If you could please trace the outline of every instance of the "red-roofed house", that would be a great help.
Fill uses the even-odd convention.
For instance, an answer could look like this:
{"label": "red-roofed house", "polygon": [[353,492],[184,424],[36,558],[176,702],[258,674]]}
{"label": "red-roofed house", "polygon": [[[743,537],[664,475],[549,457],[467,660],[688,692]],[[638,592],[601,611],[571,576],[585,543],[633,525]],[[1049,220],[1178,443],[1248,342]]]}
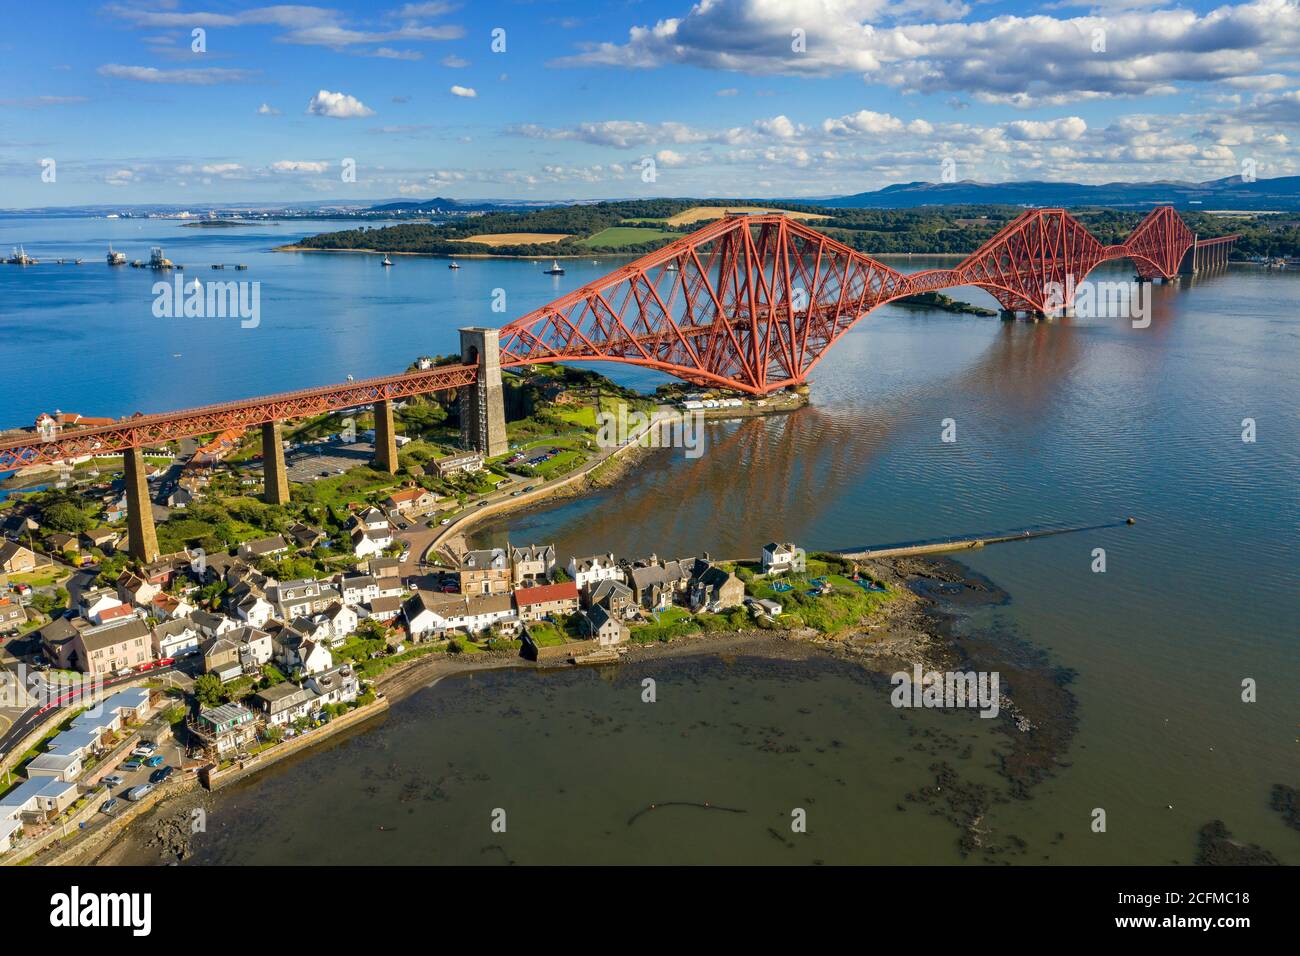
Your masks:
{"label": "red-roofed house", "polygon": [[121,604],[104,610],[99,613],[98,618],[99,623],[104,624],[113,621],[133,616],[135,612],[134,608],[130,605],[126,604]]}
{"label": "red-roofed house", "polygon": [[536,621],[549,616],[574,613],[578,608],[578,586],[572,581],[568,582],[518,589],[513,592],[519,617],[524,621]]}
{"label": "red-roofed house", "polygon": [[421,514],[426,512],[436,504],[437,496],[423,488],[417,487],[404,488],[391,494],[384,502],[385,507],[390,511],[395,511],[405,514]]}

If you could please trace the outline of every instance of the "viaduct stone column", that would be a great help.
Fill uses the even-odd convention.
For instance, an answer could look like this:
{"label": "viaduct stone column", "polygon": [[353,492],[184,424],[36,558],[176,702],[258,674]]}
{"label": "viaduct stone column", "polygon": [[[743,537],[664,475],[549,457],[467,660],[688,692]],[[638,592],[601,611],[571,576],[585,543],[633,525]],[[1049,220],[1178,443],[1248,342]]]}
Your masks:
{"label": "viaduct stone column", "polygon": [[262,424],[262,441],[264,484],[264,499],[268,504],[281,505],[289,503],[290,497],[284,454],[282,434],[282,421],[272,421]]}
{"label": "viaduct stone column", "polygon": [[500,364],[499,329],[470,327],[460,329],[461,354],[463,363],[478,365],[478,379],[475,385],[462,391],[460,401],[461,432],[464,444],[488,458],[503,454],[508,450],[504,413],[503,391]]}
{"label": "viaduct stone column", "polygon": [[395,436],[392,406],[390,400],[381,400],[374,403],[373,407],[375,423],[375,456],[374,463],[376,467],[391,474],[397,472],[399,465]]}
{"label": "viaduct stone column", "polygon": [[137,562],[146,563],[157,559],[160,554],[148,490],[143,452],[142,448],[129,448],[123,454],[128,516],[128,553]]}

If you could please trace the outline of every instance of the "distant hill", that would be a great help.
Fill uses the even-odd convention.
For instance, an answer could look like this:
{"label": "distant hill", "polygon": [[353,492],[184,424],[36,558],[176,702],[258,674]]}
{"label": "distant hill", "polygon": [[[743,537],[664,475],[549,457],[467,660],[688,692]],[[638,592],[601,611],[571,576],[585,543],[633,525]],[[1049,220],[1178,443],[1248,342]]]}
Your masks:
{"label": "distant hill", "polygon": [[1036,181],[997,183],[982,183],[969,180],[951,183],[916,182],[891,185],[880,190],[822,200],[818,205],[836,208],[911,208],[935,205],[972,204],[1004,204],[1024,206],[1072,207],[1092,205],[1119,208],[1144,208],[1158,204],[1172,204],[1181,208],[1208,210],[1300,210],[1300,175],[1245,182],[1238,176],[1199,183],[1178,182],[1114,183],[1098,185]]}
{"label": "distant hill", "polygon": [[382,202],[367,208],[366,213],[463,213],[479,211],[497,211],[522,208],[530,208],[540,205],[551,205],[551,203],[541,204],[526,202],[515,203],[506,201],[468,202],[445,197],[434,197],[427,200],[395,200]]}

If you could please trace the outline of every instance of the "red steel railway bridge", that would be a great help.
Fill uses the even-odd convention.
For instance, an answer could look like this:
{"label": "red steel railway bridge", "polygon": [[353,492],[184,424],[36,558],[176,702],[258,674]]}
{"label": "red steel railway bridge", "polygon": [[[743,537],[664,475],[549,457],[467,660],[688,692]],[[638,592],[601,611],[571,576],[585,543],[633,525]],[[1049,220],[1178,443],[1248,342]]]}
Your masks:
{"label": "red steel railway bridge", "polygon": [[376,466],[393,473],[398,465],[391,403],[414,395],[458,389],[464,441],[490,457],[506,450],[500,369],[561,361],[614,361],[655,369],[700,385],[722,387],[757,396],[807,384],[809,374],[837,340],[877,307],[907,296],[961,286],[984,288],[1001,304],[1003,317],[1044,315],[1059,305],[1069,310],[1076,287],[1101,261],[1130,258],[1140,281],[1165,280],[1223,265],[1235,236],[1199,240],[1171,206],[1155,208],[1121,245],[1101,245],[1074,216],[1062,209],[1028,209],[953,268],[902,273],[783,214],[729,215],[627,264],[498,329],[461,329],[461,363],[166,413],[138,414],[114,423],[0,440],[0,471],[123,452],[128,504],[129,551],[137,560],[151,561],[159,552],[148,499],[143,450],[185,438],[256,426],[263,429],[264,496],[272,503],[285,503],[289,495],[281,433],[283,421],[369,405],[375,409]]}

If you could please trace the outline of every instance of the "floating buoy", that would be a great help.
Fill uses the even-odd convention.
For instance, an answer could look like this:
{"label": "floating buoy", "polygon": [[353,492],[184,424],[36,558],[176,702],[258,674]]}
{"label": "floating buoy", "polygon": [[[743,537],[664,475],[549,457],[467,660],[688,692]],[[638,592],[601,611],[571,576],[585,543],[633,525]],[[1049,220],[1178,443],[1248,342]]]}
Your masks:
{"label": "floating buoy", "polygon": [[1126,519],[1126,525],[1134,525],[1136,519],[1131,516]]}

